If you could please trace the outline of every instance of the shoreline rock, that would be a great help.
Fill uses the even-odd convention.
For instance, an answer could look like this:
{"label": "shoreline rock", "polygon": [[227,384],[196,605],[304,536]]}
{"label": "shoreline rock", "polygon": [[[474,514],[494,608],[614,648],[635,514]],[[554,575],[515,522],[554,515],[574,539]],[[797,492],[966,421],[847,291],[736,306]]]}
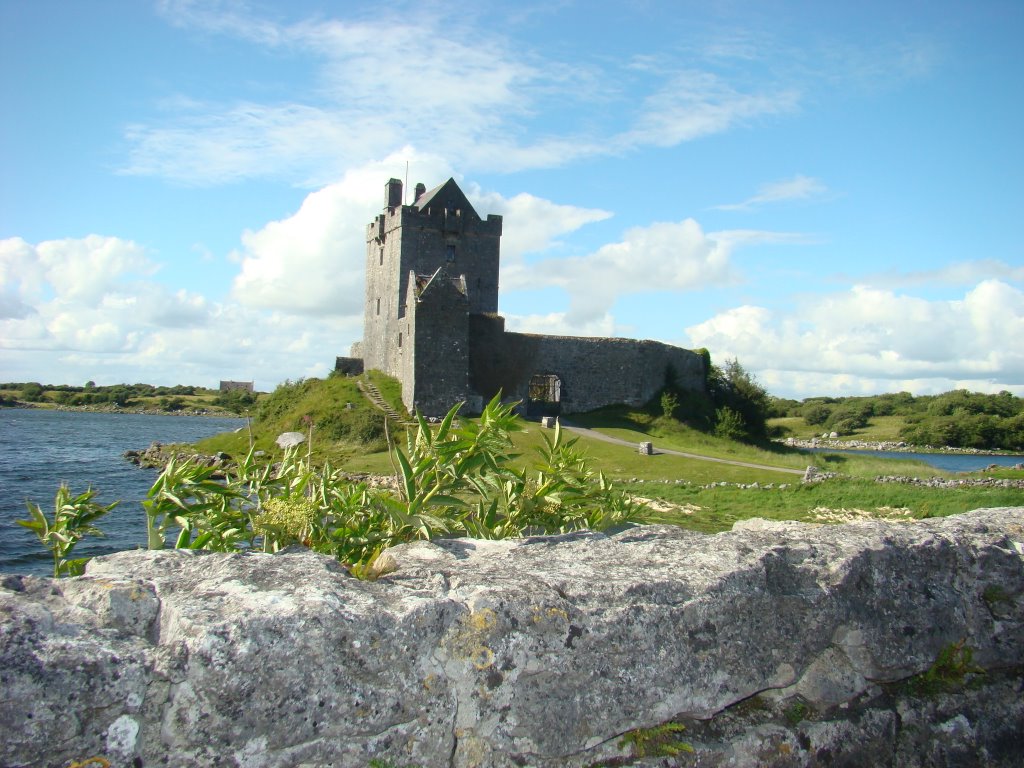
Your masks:
{"label": "shoreline rock", "polygon": [[233,457],[223,452],[213,455],[205,454],[189,450],[189,446],[180,444],[168,446],[155,441],[142,451],[130,449],[122,453],[122,457],[134,465],[145,468],[154,468],[163,470],[172,458],[176,458],[190,461],[201,466],[216,467],[222,470],[231,466],[235,463]]}

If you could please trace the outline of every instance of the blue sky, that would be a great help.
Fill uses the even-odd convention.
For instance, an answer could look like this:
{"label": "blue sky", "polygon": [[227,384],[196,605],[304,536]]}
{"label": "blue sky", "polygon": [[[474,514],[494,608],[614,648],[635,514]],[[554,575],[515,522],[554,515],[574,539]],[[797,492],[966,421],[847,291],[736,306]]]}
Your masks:
{"label": "blue sky", "polygon": [[362,333],[364,227],[383,206],[385,181],[392,175],[432,187],[454,175],[481,215],[503,214],[501,311],[511,329],[567,334],[652,338],[709,351],[716,362],[735,357],[775,395],[790,397],[908,391],[923,395],[956,388],[1024,394],[1024,36],[1024,2],[612,2],[475,3],[469,12],[450,2],[385,3],[0,0],[0,288],[0,381],[217,384],[220,379],[252,380],[264,391],[287,379],[323,375]]}

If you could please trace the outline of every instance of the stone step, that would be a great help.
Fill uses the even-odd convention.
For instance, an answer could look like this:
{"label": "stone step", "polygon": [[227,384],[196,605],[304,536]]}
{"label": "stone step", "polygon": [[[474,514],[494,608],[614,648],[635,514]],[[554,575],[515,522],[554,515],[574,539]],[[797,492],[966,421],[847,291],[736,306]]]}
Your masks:
{"label": "stone step", "polygon": [[404,424],[408,423],[390,404],[385,401],[378,388],[370,381],[364,378],[357,379],[357,386],[360,390],[375,407],[384,412],[389,419],[396,423]]}

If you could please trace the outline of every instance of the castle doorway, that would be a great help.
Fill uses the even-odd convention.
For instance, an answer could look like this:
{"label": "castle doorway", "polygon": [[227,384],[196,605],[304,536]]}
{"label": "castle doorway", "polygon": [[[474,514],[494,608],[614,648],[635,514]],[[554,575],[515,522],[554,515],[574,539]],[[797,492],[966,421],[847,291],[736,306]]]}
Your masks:
{"label": "castle doorway", "polygon": [[527,409],[527,416],[533,418],[539,418],[543,416],[556,416],[560,414],[561,396],[561,379],[555,374],[536,374],[531,377],[528,388]]}

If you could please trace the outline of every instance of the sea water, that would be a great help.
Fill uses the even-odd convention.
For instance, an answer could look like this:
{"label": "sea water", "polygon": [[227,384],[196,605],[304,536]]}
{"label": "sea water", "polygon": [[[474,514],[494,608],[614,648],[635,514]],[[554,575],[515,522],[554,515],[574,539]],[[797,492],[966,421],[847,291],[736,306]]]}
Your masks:
{"label": "sea water", "polygon": [[40,545],[34,533],[14,522],[28,517],[26,500],[36,503],[52,518],[54,494],[63,481],[75,496],[91,487],[98,492],[94,500],[105,505],[120,500],[119,506],[97,522],[106,538],[85,537],[72,552],[72,557],[96,556],[147,545],[145,515],[140,502],[158,475],[158,470],[139,468],[123,458],[124,451],[145,449],[154,441],[162,443],[188,443],[245,426],[243,419],[190,416],[79,412],[38,409],[0,409],[0,572],[52,575],[52,555]]}

